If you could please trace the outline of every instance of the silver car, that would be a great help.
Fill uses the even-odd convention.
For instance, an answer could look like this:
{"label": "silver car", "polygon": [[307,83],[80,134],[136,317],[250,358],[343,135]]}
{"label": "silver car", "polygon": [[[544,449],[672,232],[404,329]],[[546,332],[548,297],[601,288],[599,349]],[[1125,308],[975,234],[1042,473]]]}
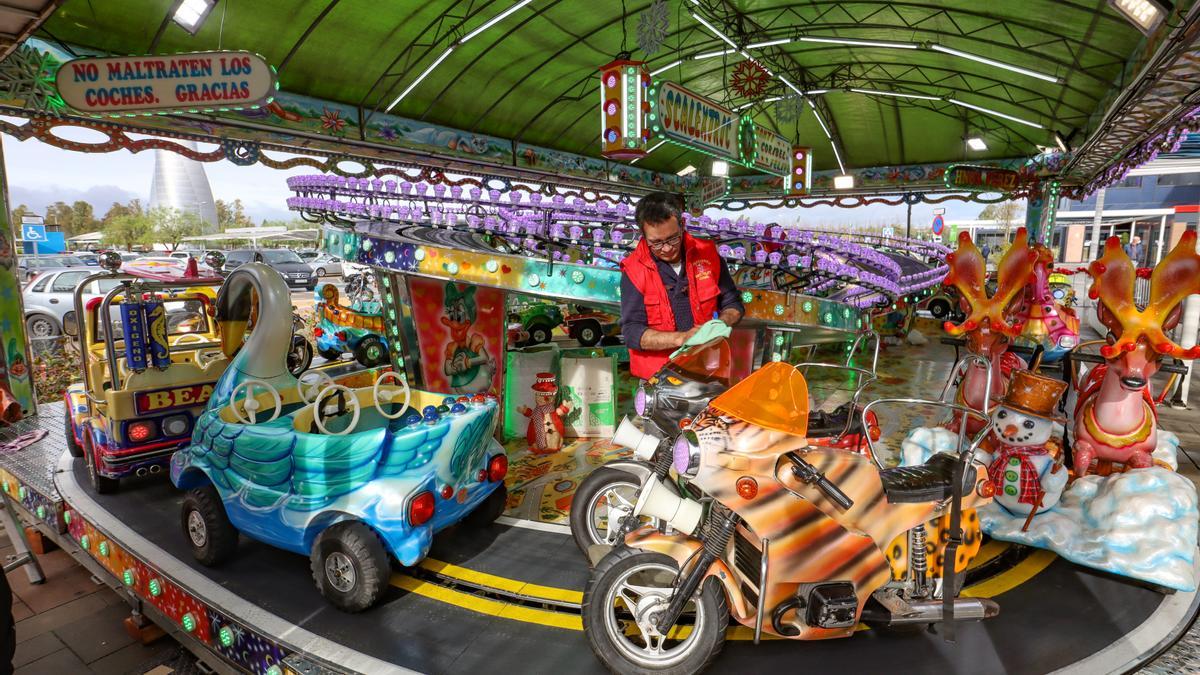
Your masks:
{"label": "silver car", "polygon": [[326,253],[321,253],[311,259],[303,259],[313,270],[318,277],[333,276],[343,276],[343,268],[342,259]]}
{"label": "silver car", "polygon": [[[87,276],[97,273],[96,269],[82,268],[60,268],[43,271],[23,289],[23,297],[27,334],[32,341],[50,339],[63,335],[63,322],[74,318],[73,293],[77,285]],[[86,298],[100,297],[118,285],[118,281],[101,279],[91,282],[91,288],[86,289]]]}

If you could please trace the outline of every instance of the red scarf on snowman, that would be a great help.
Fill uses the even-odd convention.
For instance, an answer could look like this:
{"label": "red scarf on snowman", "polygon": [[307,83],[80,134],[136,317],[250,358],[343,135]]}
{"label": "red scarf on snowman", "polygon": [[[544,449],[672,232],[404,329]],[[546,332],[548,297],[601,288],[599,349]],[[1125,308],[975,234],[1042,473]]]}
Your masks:
{"label": "red scarf on snowman", "polygon": [[1040,484],[1041,478],[1035,465],[1029,458],[1036,455],[1047,455],[1050,451],[1044,446],[1015,446],[1001,445],[988,469],[989,478],[998,494],[1003,494],[1004,475],[1009,469],[1009,460],[1015,457],[1020,461],[1018,503],[1027,503],[1036,507],[1045,496]]}

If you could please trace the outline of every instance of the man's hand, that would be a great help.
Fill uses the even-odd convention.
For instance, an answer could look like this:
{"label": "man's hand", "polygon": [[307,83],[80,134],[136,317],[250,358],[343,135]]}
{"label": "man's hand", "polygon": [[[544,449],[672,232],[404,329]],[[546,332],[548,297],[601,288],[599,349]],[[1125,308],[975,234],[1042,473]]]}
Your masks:
{"label": "man's hand", "polygon": [[730,307],[722,310],[718,316],[719,319],[729,326],[732,327],[736,326],[740,321],[743,315],[742,312],[735,308]]}
{"label": "man's hand", "polygon": [[676,333],[680,338],[677,346],[682,346],[684,343],[698,332],[701,326],[698,325],[686,331]]}

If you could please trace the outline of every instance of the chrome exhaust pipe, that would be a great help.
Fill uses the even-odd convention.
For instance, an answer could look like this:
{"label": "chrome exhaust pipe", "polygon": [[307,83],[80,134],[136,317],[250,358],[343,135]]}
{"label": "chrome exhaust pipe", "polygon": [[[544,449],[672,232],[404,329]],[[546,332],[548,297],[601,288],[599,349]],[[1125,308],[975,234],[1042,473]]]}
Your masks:
{"label": "chrome exhaust pipe", "polygon": [[143,477],[147,475],[147,470],[144,466],[135,470],[135,475],[138,477]]}
{"label": "chrome exhaust pipe", "polygon": [[[880,605],[874,606],[869,605],[863,609],[861,619],[864,623],[878,625],[898,625],[920,623],[937,623],[943,621],[943,601],[939,599],[906,601],[894,596],[889,598],[876,596]],[[999,605],[992,600],[983,598],[955,598],[954,603],[954,620],[980,620],[993,617],[999,614]]]}
{"label": "chrome exhaust pipe", "polygon": [[149,470],[150,474],[157,474],[162,471],[162,467],[156,464],[151,466]]}

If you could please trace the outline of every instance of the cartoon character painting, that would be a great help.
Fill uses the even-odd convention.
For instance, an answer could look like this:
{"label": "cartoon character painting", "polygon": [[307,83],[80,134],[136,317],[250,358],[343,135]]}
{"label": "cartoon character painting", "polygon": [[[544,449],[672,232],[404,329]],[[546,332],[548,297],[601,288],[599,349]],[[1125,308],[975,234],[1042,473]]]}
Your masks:
{"label": "cartoon character painting", "polygon": [[1058,503],[1067,481],[1068,473],[1061,463],[1059,444],[1052,439],[1055,423],[1061,424],[1066,420],[1055,414],[1057,406],[1068,385],[1063,381],[1038,375],[1026,370],[1014,372],[1007,392],[992,415],[995,443],[990,452],[983,452],[978,456],[988,467],[989,477],[995,489],[995,501],[1012,514],[1026,515],[1050,509]]}
{"label": "cartoon character painting", "polygon": [[496,368],[495,361],[487,350],[482,335],[470,332],[478,314],[475,298],[476,286],[462,286],[449,282],[445,285],[444,300],[444,315],[440,320],[450,331],[451,341],[446,345],[443,369],[445,375],[449,378],[451,389],[454,393],[477,393],[487,391],[491,385]]}

